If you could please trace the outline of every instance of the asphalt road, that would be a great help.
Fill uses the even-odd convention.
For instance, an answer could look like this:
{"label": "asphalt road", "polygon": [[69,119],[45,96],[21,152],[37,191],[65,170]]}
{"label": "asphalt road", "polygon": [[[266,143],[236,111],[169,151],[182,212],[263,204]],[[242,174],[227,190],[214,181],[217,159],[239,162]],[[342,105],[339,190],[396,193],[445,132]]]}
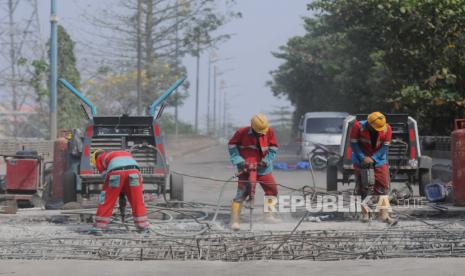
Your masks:
{"label": "asphalt road", "polygon": [[[226,180],[235,174],[234,169],[229,160],[229,156],[225,145],[219,145],[178,158],[171,163],[171,169],[175,171],[198,176]],[[188,177],[184,177],[185,187],[185,200],[212,203],[216,203],[217,197],[224,182],[218,181],[213,181]],[[285,171],[279,171],[275,170],[273,173],[277,182],[291,188],[298,189],[306,185],[313,186],[311,173],[307,170]],[[292,163],[300,161],[298,157],[295,153],[295,148],[291,147],[281,147],[276,161],[282,161]],[[236,193],[236,183],[231,183],[227,185],[222,201],[223,204],[229,204]],[[326,189],[326,179],[325,172],[315,171],[315,183],[317,187]],[[262,204],[263,200],[263,192],[261,188],[257,188],[257,204]],[[292,194],[292,191],[282,187],[278,187],[280,194]]]}

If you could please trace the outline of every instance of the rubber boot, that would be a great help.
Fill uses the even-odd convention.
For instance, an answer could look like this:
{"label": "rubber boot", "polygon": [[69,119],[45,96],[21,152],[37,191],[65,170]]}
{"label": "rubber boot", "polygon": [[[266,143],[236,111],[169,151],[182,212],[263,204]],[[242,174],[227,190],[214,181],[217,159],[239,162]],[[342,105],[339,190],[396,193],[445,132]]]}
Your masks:
{"label": "rubber boot", "polygon": [[361,207],[361,214],[360,221],[366,223],[370,221],[369,211],[367,206],[362,204]]}
{"label": "rubber boot", "polygon": [[396,225],[398,222],[397,220],[390,217],[389,210],[385,209],[380,209],[378,215],[378,220],[382,222],[384,222],[392,226]]}
{"label": "rubber boot", "polygon": [[[274,212],[265,212],[264,214],[264,218],[266,223],[278,223],[282,222],[275,214]],[[274,201],[271,199],[267,199],[268,201],[268,206],[270,206],[270,210],[276,210],[276,202],[272,202]]]}
{"label": "rubber boot", "polygon": [[397,224],[397,220],[391,218],[389,212],[390,208],[389,197],[385,195],[379,197],[378,206],[379,211],[378,216],[378,220],[382,222],[385,222],[392,226]]}
{"label": "rubber boot", "polygon": [[240,230],[240,219],[241,207],[241,203],[234,201],[233,200],[231,207],[231,229],[235,231]]}

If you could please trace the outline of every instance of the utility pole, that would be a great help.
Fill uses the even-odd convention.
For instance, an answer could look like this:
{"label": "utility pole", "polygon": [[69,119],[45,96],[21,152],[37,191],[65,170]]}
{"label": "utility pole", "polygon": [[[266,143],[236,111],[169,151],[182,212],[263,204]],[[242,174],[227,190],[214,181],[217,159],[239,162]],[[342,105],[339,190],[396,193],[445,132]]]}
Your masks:
{"label": "utility pole", "polygon": [[213,72],[213,76],[214,78],[213,83],[214,87],[213,90],[213,122],[212,124],[214,128],[214,133],[216,133],[216,121],[217,103],[216,97],[217,93],[217,67],[218,66],[214,65]]}
{"label": "utility pole", "polygon": [[50,132],[50,140],[54,141],[57,137],[57,25],[56,4],[56,0],[51,0],[51,15],[50,19],[51,25],[51,34],[50,43],[51,47],[50,52],[50,96]]}
{"label": "utility pole", "polygon": [[197,58],[196,63],[197,61],[196,68],[197,72],[196,79],[196,89],[195,108],[195,132],[197,135],[198,131],[198,124],[199,104],[199,87],[200,69],[200,31],[197,37]]}
{"label": "utility pole", "polygon": [[[176,3],[175,14],[176,12],[176,19],[175,34],[176,38],[175,45],[175,54],[176,70],[176,74],[179,75],[179,3],[180,5],[179,0]],[[178,92],[175,92],[175,96],[174,94],[175,100],[175,139],[177,142],[178,136]]]}
{"label": "utility pole", "polygon": [[207,102],[207,135],[210,134],[210,111],[211,85],[211,64],[212,62],[211,55],[210,53],[208,60],[208,77]]}
{"label": "utility pole", "polygon": [[226,131],[227,128],[226,125],[226,109],[227,103],[226,99],[227,93],[226,95],[226,90],[223,89],[224,92],[223,97],[223,134],[226,139],[227,134]]}
{"label": "utility pole", "polygon": [[[13,95],[12,99],[12,103],[13,113],[17,112],[18,107],[17,102],[16,79],[16,53],[14,27],[15,29],[14,23],[13,12],[14,14],[13,0],[8,1],[9,25],[10,47],[9,51],[10,61],[11,81],[10,82]],[[13,136],[16,138],[18,134],[17,131],[17,122],[16,124],[17,119],[16,115],[13,115],[13,120],[14,121],[13,132]]]}
{"label": "utility pole", "polygon": [[223,96],[221,92],[223,90],[222,88],[224,85],[224,80],[221,80],[219,89],[218,100],[218,132],[221,137],[222,129],[222,101],[223,103],[222,96]]}
{"label": "utility pole", "polygon": [[137,37],[137,47],[136,45],[137,51],[137,78],[136,82],[137,98],[137,116],[141,115],[142,111],[141,112],[142,106],[141,92],[142,74],[141,70],[142,68],[142,48],[141,43],[142,45],[141,30],[141,1],[143,0],[137,0],[137,8],[136,21],[137,29],[136,33]]}

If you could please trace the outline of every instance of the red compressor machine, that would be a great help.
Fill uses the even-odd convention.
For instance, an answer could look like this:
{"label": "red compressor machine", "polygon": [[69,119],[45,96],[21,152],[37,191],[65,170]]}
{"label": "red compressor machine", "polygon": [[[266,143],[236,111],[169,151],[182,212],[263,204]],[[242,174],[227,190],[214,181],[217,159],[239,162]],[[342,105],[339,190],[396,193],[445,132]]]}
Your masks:
{"label": "red compressor machine", "polygon": [[453,186],[453,196],[454,204],[460,206],[465,206],[465,119],[457,119],[455,122],[455,127],[452,133],[451,157],[452,159]]}
{"label": "red compressor machine", "polygon": [[42,199],[43,190],[41,178],[44,163],[42,156],[38,155],[37,152],[28,150],[18,151],[15,155],[3,155],[6,166],[6,173],[1,190],[0,199],[5,200],[15,200],[19,205],[28,204],[38,207],[43,204]]}

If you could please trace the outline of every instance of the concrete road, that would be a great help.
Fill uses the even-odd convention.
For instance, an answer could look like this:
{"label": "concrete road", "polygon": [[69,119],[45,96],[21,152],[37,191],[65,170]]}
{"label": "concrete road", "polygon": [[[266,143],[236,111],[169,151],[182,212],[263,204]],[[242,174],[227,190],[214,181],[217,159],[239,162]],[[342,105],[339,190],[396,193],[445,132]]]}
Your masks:
{"label": "concrete road", "polygon": [[396,259],[373,261],[366,260],[360,261],[319,262],[307,261],[260,261],[244,263],[206,262],[193,262],[189,261],[183,262],[161,261],[129,262],[98,261],[0,261],[0,275],[28,276],[35,275],[60,276],[78,276],[82,275],[91,276],[115,276],[124,275],[145,276],[162,275],[166,276],[173,275],[207,276],[214,275],[229,275],[234,276],[241,275],[245,276],[252,275],[280,276],[285,275],[333,275],[337,276],[384,275],[402,276],[419,275],[425,276],[450,275],[462,275],[465,268],[465,261],[461,259],[450,258],[436,259]]}
{"label": "concrete road", "polygon": [[[234,175],[234,169],[230,162],[226,145],[218,145],[207,149],[178,158],[171,163],[171,168],[175,171],[200,176],[226,180]],[[202,202],[215,203],[218,195],[224,182],[199,179],[189,177],[185,177],[185,200]],[[277,182],[292,188],[298,189],[306,185],[313,186],[313,183],[310,171],[274,171],[274,176]],[[293,163],[300,161],[295,153],[295,149],[291,147],[285,147],[279,150],[278,161],[283,161]],[[222,201],[223,204],[229,204],[236,193],[237,183],[231,183],[227,185]],[[315,171],[315,178],[316,186],[321,188],[326,189],[326,177],[325,172],[321,172]],[[261,188],[257,188],[257,204],[262,204],[263,200],[263,192]],[[279,187],[280,194],[292,194],[292,191],[282,187]]]}

